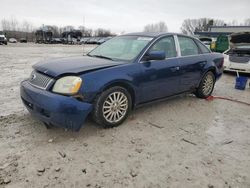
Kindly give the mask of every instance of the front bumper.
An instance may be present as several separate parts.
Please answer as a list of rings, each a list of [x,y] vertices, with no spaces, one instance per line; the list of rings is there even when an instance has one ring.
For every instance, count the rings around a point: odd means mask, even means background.
[[[87,103],[79,101],[73,97],[60,95],[44,90],[39,89],[29,84],[30,83],[26,80],[21,83],[20,92],[23,103],[31,114],[31,115],[48,124],[51,124],[55,126],[71,129],[75,131],[79,131],[85,120],[92,109],[92,104]]]

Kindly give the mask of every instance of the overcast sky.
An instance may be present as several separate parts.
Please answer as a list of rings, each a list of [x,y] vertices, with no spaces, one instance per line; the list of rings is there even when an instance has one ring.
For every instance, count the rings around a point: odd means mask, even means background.
[[[225,20],[226,22],[236,20],[239,22],[243,22],[246,18],[250,18],[250,0],[125,0],[121,1],[117,0],[0,0],[0,19],[14,17],[20,21],[26,20],[32,22],[35,26],[39,26],[43,24],[63,26],[70,25],[77,27],[84,24],[86,27],[94,29],[100,27],[105,28],[117,33],[124,31],[125,32],[142,31],[145,24],[161,21],[165,22],[171,32],[179,32],[183,20],[187,18],[191,18],[210,17]]]

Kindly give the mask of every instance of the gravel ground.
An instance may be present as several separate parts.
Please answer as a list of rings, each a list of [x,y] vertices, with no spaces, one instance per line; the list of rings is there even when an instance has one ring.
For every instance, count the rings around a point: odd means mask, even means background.
[[[30,75],[32,65],[39,60],[64,56],[82,55],[83,46],[46,45],[30,44],[11,44],[7,46],[0,46],[0,64],[1,68],[0,101],[0,187],[72,187],[76,188],[85,187],[172,187],[216,187],[250,187],[250,106],[233,102],[218,99],[211,101],[198,99],[191,95],[178,96],[172,99],[145,106],[134,111],[128,120],[119,127],[111,129],[102,129],[89,120],[78,133],[56,128],[47,130],[42,123],[30,117],[20,100],[19,93],[19,83]],[[225,74],[216,84],[214,95],[225,96],[250,103],[250,89],[248,88],[244,91],[234,90],[234,76]],[[87,51],[93,47],[92,46],[84,48]]]

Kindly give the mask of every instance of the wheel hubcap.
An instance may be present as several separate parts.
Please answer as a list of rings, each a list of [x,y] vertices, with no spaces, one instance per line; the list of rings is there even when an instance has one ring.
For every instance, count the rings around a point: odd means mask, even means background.
[[[111,123],[114,123],[120,121],[125,115],[127,111],[128,107],[128,99],[126,95],[124,93],[120,92],[113,92],[107,97],[103,105],[103,109],[102,109],[105,120]]]
[[[205,78],[203,84],[202,90],[204,95],[210,95],[210,92],[211,94],[213,88],[214,82],[212,75],[208,74]]]

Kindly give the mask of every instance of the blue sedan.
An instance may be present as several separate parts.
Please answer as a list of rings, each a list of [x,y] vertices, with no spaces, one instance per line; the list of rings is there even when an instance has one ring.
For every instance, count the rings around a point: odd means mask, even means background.
[[[94,121],[105,127],[112,127],[120,125],[128,116],[130,111],[139,105],[156,100],[179,94],[186,92],[194,93],[198,98],[207,98],[213,91],[216,80],[222,75],[224,58],[222,54],[217,53],[213,53],[202,43],[197,39],[186,35],[171,33],[133,33],[115,37],[104,43],[93,50],[85,56],[73,57],[56,59],[40,62],[33,66],[34,69],[29,79],[23,81],[20,88],[21,98],[24,104],[32,115],[48,125],[58,126],[77,131],[81,128],[86,118],[91,115]]]

